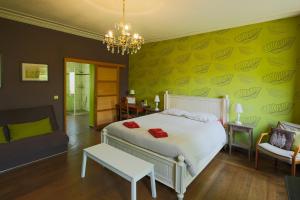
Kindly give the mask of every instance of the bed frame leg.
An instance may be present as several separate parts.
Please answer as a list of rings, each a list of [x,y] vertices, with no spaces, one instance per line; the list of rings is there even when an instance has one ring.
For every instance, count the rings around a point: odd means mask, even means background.
[[[107,129],[103,129],[101,132],[101,143],[106,143],[107,145]]]
[[[183,200],[185,191],[186,191],[185,181],[185,177],[186,165],[184,162],[185,159],[184,156],[180,155],[178,157],[178,161],[176,171],[176,189],[178,200]]]
[[[183,200],[184,196],[184,193],[177,193],[177,196],[178,200]]]

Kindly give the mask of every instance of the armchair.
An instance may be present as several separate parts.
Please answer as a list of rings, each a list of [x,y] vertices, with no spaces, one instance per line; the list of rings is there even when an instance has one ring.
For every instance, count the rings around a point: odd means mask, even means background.
[[[258,168],[259,154],[260,153],[262,153],[271,157],[275,158],[277,163],[277,159],[287,163],[291,164],[291,175],[295,176],[296,172],[296,165],[300,163],[300,145],[296,146],[293,150],[287,150],[274,146],[271,144],[267,142],[262,142],[264,138],[265,138],[271,134],[269,133],[262,133],[259,138],[256,145],[256,153],[255,166],[256,170]],[[296,129],[297,131],[299,127],[299,125],[293,124]],[[290,124],[292,123],[287,123]]]

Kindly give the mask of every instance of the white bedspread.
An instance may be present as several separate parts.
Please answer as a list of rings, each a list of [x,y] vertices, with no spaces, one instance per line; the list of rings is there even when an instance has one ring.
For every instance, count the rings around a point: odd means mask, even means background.
[[[189,171],[192,176],[196,174],[197,165],[202,158],[204,158],[219,146],[225,144],[227,139],[225,131],[221,123],[216,121],[214,122],[203,123],[198,121],[191,120],[186,118],[157,113],[148,115],[132,119],[126,121],[134,121],[139,124],[141,128],[134,129],[130,129],[122,125],[123,121],[112,123],[106,127],[110,135],[115,136],[136,145],[168,157],[176,159],[179,155],[183,155]],[[161,128],[168,133],[169,136],[165,138],[154,138],[147,130],[151,128]]]

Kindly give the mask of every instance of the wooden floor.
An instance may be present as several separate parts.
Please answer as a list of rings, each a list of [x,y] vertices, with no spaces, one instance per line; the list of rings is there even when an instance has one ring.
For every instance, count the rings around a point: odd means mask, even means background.
[[[68,153],[32,164],[0,175],[0,199],[3,200],[7,199],[52,200],[68,199],[73,200],[81,199],[124,200],[130,199],[130,183],[92,161],[88,159],[86,179],[81,179],[80,175],[82,156],[82,149],[100,142],[100,133],[87,128],[87,122],[83,120],[85,116],[77,116],[69,123],[72,127],[69,132],[70,142]],[[289,173],[289,166],[283,163],[279,163],[277,169],[275,169],[271,160],[264,159],[261,163],[261,167],[258,171],[253,168],[254,163],[248,161],[246,152],[233,151],[233,155],[229,156],[227,152],[220,152],[216,157],[206,168],[193,182],[188,188],[185,194],[185,200],[211,199],[214,200],[222,199],[261,200],[268,199],[272,200],[281,199],[287,199],[284,182],[284,175]],[[151,200],[150,182],[149,178],[145,178],[138,182],[137,189],[137,196],[139,200]],[[161,184],[157,183],[157,199],[171,200],[176,198],[176,193],[169,188]]]

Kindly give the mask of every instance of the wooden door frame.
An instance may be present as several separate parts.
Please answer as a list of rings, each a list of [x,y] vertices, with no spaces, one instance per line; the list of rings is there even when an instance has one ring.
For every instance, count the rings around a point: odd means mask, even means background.
[[[64,58],[64,76],[63,81],[64,79],[63,97],[64,101],[63,108],[63,114],[64,120],[63,129],[66,134],[67,126],[67,90],[66,85],[67,81],[66,76],[67,78],[67,63],[70,62],[80,63],[93,65],[96,67],[98,65],[102,65],[121,68],[125,67],[125,65],[123,64],[119,64],[106,62],[91,60],[82,59],[69,57],[65,57],[67,58]],[[94,80],[96,81],[96,69],[95,67]],[[96,88],[95,81],[94,83],[94,88]],[[95,128],[96,121],[94,121],[94,126]],[[96,95],[94,95],[94,97],[95,99]],[[96,101],[94,100],[94,104]],[[96,105],[95,108],[96,110]]]

